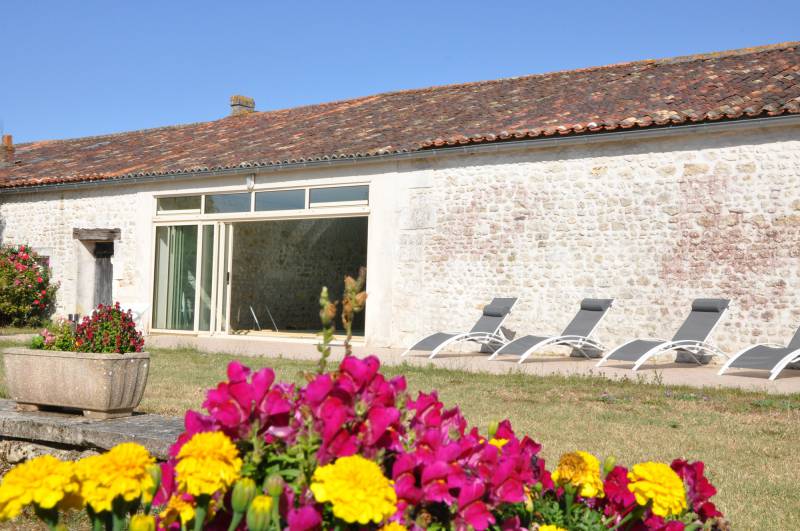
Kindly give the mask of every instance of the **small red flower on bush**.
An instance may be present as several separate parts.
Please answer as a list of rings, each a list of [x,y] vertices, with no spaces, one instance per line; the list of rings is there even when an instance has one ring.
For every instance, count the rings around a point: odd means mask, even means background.
[[[18,246],[5,246],[0,249],[0,324],[18,326],[38,326],[47,319],[52,311],[58,286],[51,283],[51,272],[48,260],[24,245]]]
[[[142,334],[136,328],[132,315],[130,311],[122,311],[119,302],[112,306],[99,305],[91,316],[84,317],[75,330],[75,350],[84,352],[105,353],[116,353],[141,352],[144,347],[144,340]]]

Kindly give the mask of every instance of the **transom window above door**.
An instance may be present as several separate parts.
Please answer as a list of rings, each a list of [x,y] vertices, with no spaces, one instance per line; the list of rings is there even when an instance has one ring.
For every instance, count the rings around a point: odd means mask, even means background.
[[[259,212],[298,211],[328,207],[338,207],[367,206],[369,202],[369,185],[347,185],[345,186],[326,186],[244,192],[216,193],[158,197],[156,211],[158,216],[197,214],[203,215],[236,214]]]

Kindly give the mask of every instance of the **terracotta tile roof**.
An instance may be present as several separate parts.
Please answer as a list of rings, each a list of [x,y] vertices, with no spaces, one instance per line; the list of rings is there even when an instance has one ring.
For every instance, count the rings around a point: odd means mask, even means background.
[[[0,164],[0,187],[16,187],[272,165],[370,156],[450,146],[559,135],[588,134],[627,129],[800,113],[800,42],[796,42],[718,53],[629,63],[505,79],[402,91],[291,109],[226,117],[215,121],[69,140],[34,142],[15,146],[12,163]]]

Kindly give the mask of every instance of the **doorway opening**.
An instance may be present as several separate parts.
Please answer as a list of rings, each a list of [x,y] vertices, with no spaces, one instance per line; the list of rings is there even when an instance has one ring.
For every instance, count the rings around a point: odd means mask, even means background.
[[[345,275],[356,276],[360,267],[367,265],[367,216],[318,218],[224,222],[157,226],[154,276],[153,329],[234,334],[250,336],[285,336],[313,338],[319,329],[319,294],[322,286],[327,286],[332,300],[341,299]],[[353,328],[354,336],[364,336],[364,313],[356,315]]]

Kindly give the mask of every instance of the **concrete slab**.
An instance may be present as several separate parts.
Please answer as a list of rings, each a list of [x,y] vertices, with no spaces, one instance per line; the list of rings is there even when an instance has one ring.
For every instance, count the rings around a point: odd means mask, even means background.
[[[0,438],[4,438],[60,444],[85,448],[109,449],[122,442],[136,442],[143,445],[157,458],[165,460],[168,456],[168,449],[183,431],[183,419],[150,414],[135,414],[129,417],[105,420],[93,421],[78,414],[44,411],[17,411],[15,402],[8,400],[0,400]]]
[[[800,393],[800,370],[786,370],[774,381],[767,380],[767,371],[731,371],[722,376],[717,375],[718,365],[700,366],[673,363],[670,357],[664,357],[663,362],[649,364],[634,372],[628,366],[611,364],[599,368],[595,367],[595,361],[558,355],[549,355],[528,359],[524,364],[517,364],[516,359],[508,358],[489,361],[486,354],[472,353],[443,353],[432,361],[419,352],[401,358],[401,349],[369,348],[358,345],[354,347],[354,354],[361,356],[373,354],[379,357],[384,364],[391,365],[407,364],[414,366],[431,367],[480,373],[506,374],[510,372],[518,372],[535,376],[562,375],[594,376],[617,380],[624,379],[675,386],[682,385],[699,388],[734,388],[778,394],[789,394]],[[280,340],[256,338],[226,337],[204,337],[169,335],[149,336],[147,343],[149,347],[162,348],[187,347],[210,353],[223,353],[241,356],[269,356],[303,360],[314,360],[319,359],[314,340]],[[331,359],[338,360],[343,356],[343,348],[335,345]]]

